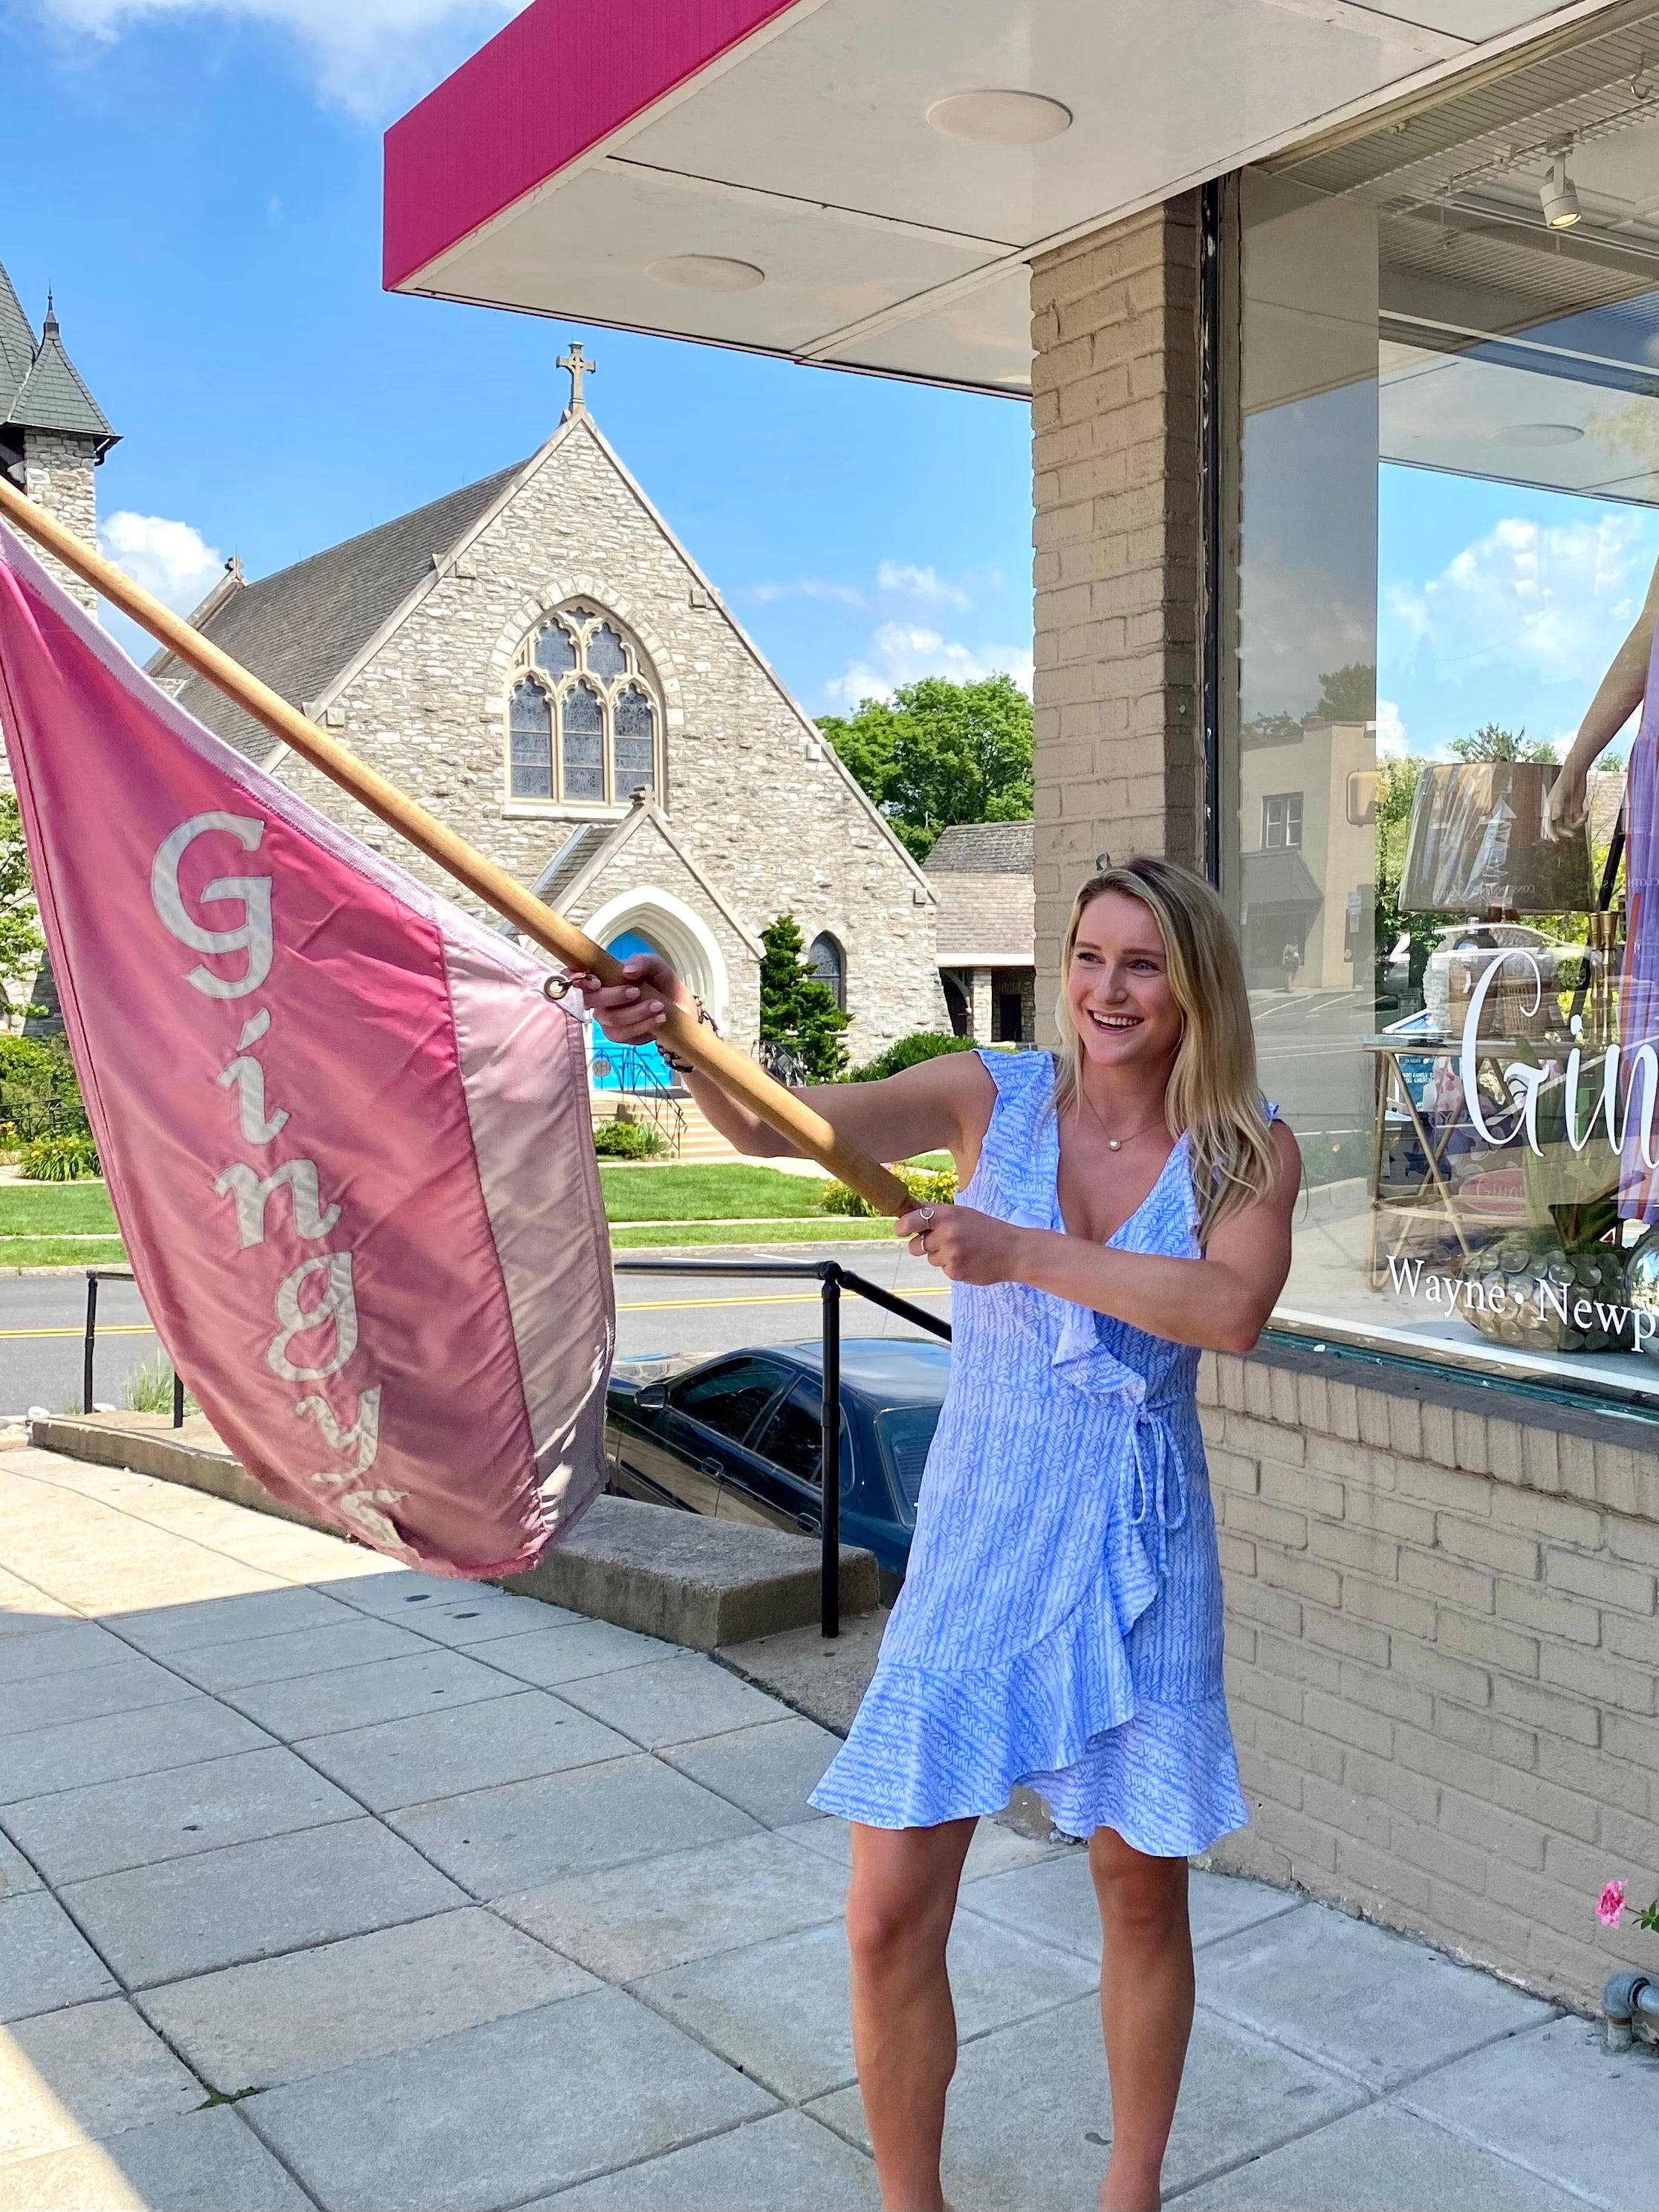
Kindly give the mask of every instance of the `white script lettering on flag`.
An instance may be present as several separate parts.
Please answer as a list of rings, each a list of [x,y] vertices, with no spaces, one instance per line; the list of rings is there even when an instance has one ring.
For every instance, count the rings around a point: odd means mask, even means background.
[[[474,1577],[522,1570],[567,1531],[603,1485],[604,1393],[613,1338],[611,1280],[579,1024],[541,998],[538,963],[354,839],[186,715],[127,662],[13,538],[0,529],[0,712],[64,1019],[131,1266],[161,1339],[222,1441],[270,1492],[398,1558]]]

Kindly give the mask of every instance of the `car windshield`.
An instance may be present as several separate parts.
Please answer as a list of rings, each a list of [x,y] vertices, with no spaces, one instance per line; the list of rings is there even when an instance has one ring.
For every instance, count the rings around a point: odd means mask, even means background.
[[[874,1427],[902,1520],[914,1525],[917,1499],[928,1452],[941,1411],[938,1406],[917,1406],[890,1409],[876,1415]]]

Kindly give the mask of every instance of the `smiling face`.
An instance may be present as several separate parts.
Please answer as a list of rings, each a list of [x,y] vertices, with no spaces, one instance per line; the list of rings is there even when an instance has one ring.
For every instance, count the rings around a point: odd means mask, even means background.
[[[1183,1018],[1170,986],[1168,958],[1159,926],[1151,909],[1139,899],[1112,889],[1091,900],[1079,922],[1066,981],[1066,1000],[1086,1061],[1103,1066],[1142,1070],[1171,1064],[1181,1040]]]

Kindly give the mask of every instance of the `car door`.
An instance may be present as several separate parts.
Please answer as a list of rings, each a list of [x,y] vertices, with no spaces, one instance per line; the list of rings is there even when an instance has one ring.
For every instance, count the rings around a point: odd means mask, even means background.
[[[763,1354],[740,1354],[688,1374],[670,1388],[662,1432],[666,1461],[664,1478],[674,1485],[676,1494],[700,1511],[713,1514],[720,1509],[722,1487],[741,1455],[743,1443],[788,1386],[797,1370]]]
[[[720,1509],[723,1516],[817,1534],[823,1525],[820,1476],[822,1439],[822,1396],[817,1382],[802,1378],[770,1414],[732,1468]],[[853,1439],[847,1413],[843,1407],[841,1443],[842,1492],[844,1501],[852,1486]]]

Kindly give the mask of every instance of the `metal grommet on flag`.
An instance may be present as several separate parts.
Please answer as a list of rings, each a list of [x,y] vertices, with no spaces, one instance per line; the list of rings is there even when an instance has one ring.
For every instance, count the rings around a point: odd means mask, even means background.
[[[542,996],[556,1005],[562,1002],[574,988],[572,979],[567,975],[560,973],[549,975],[542,984]]]

